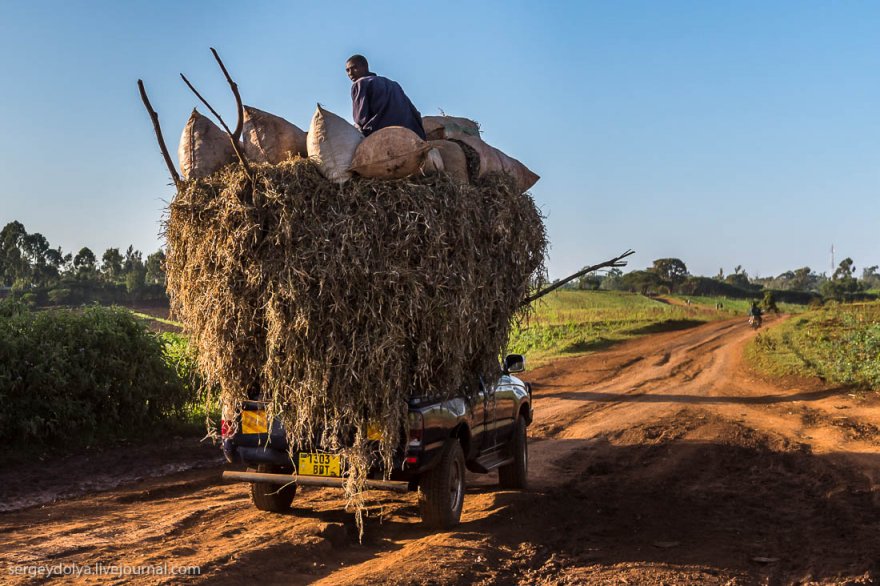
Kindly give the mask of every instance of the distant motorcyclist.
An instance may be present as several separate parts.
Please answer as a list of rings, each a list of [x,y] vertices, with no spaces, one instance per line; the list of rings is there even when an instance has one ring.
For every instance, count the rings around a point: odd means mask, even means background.
[[[753,301],[750,308],[749,313],[750,317],[749,322],[754,328],[760,327],[762,323],[762,310],[758,305],[757,301]]]

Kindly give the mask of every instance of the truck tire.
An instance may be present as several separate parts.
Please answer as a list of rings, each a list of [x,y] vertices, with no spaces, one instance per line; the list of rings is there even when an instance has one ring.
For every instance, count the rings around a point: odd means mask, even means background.
[[[284,486],[270,483],[260,482],[255,482],[251,484],[251,498],[254,505],[258,510],[279,513],[289,511],[296,492],[297,484],[289,484]],[[271,473],[280,472],[279,468],[260,464],[255,471],[263,473]]]
[[[457,440],[452,440],[448,445],[441,456],[437,465],[420,478],[420,510],[423,523],[430,528],[441,529],[448,529],[460,523],[465,490],[465,461],[463,452],[460,444]]]
[[[528,453],[527,430],[526,422],[523,417],[519,417],[516,424],[513,437],[511,438],[509,446],[510,452],[513,458],[513,462],[507,465],[499,467],[499,482],[501,487],[511,489],[523,489],[527,488],[528,467]]]

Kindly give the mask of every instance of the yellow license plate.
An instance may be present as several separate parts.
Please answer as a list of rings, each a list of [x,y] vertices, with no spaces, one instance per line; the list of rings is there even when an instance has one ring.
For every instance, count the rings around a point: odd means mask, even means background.
[[[241,411],[242,433],[245,434],[267,434],[269,429],[267,416],[265,411],[261,410],[257,411]]]
[[[341,476],[340,467],[340,457],[337,455],[318,453],[300,453],[297,468],[298,474],[331,477],[337,477]]]

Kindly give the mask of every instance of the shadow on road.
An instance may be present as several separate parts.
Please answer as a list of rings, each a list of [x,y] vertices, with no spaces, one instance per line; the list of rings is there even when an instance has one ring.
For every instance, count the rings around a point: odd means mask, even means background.
[[[641,444],[620,446],[605,441],[579,448],[560,466],[571,468],[576,478],[563,486],[539,493],[497,493],[492,516],[462,526],[465,531],[493,536],[495,547],[512,547],[521,542],[533,543],[538,559],[529,559],[519,571],[532,571],[553,557],[556,566],[600,569],[622,563],[631,564],[657,563],[708,568],[712,574],[744,575],[783,583],[814,580],[822,583],[871,573],[872,579],[880,581],[880,562],[876,548],[880,540],[880,485],[880,455],[839,453],[814,455],[802,446],[777,443],[749,429],[731,424],[724,429],[720,441],[704,442],[663,438],[677,430],[661,426],[644,428]],[[545,440],[561,443],[580,440]]]
[[[830,389],[779,395],[739,396],[735,395],[723,396],[704,396],[652,393],[635,393],[631,394],[621,393],[608,393],[583,391],[569,392],[541,392],[541,385],[533,384],[533,388],[540,393],[540,398],[555,398],[576,401],[616,402],[671,403],[677,402],[691,404],[772,404],[815,401],[851,392],[850,387],[838,387]]]
[[[593,440],[543,440],[541,454],[569,454],[552,466],[568,481],[550,488],[519,492],[481,486],[469,488],[466,506],[479,511],[449,533],[433,531],[420,526],[412,499],[390,495],[384,502],[385,518],[368,517],[365,542],[358,544],[351,516],[327,511],[312,514],[300,509],[296,514],[315,517],[332,525],[345,525],[347,538],[333,541],[333,550],[305,545],[296,550],[272,546],[272,555],[255,553],[225,566],[219,583],[231,583],[251,573],[258,558],[268,575],[279,575],[303,558],[328,562],[311,576],[333,577],[332,563],[358,566],[363,583],[407,583],[406,574],[388,571],[391,565],[402,568],[418,559],[418,583],[572,583],[624,568],[640,568],[640,572],[672,567],[690,573],[685,580],[719,577],[722,583],[733,577],[762,583],[833,582],[860,577],[880,581],[880,563],[875,552],[880,539],[880,491],[874,480],[880,476],[880,455],[840,453],[813,455],[807,447],[768,437],[744,426],[711,418],[705,421],[666,420]],[[712,441],[693,441],[686,436],[706,425],[718,438]],[[656,575],[638,574],[648,582]],[[562,567],[569,578],[559,576]]]

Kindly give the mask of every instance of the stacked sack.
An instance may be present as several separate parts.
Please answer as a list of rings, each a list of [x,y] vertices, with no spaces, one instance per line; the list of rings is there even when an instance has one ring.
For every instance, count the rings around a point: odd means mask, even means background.
[[[297,157],[308,157],[315,162],[323,176],[340,184],[356,175],[369,178],[394,179],[445,172],[456,181],[472,184],[492,173],[503,173],[513,178],[516,188],[522,193],[531,188],[540,178],[519,161],[483,141],[477,123],[468,119],[449,116],[423,116],[423,124],[428,140],[424,140],[407,128],[396,126],[384,128],[365,138],[355,127],[339,116],[318,105],[307,133],[285,119],[249,106],[244,106],[244,120],[240,151],[252,162],[276,164]],[[207,118],[194,110],[183,131],[178,152],[182,173],[185,179],[205,178],[236,159],[236,154],[228,135]]]

